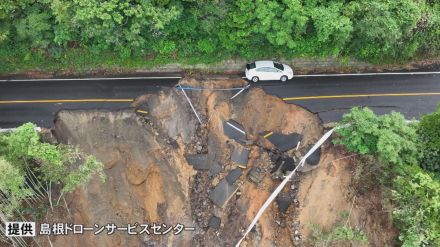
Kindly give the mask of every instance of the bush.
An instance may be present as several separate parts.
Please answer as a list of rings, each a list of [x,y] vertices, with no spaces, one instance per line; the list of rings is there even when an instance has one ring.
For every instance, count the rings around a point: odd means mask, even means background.
[[[345,114],[338,130],[339,136],[334,142],[343,145],[351,151],[363,154],[372,154],[389,166],[379,166],[384,170],[374,174],[380,177],[379,181],[389,181],[381,184],[392,190],[392,197],[394,205],[393,216],[396,227],[400,230],[399,238],[403,246],[409,247],[430,246],[440,246],[440,179],[419,167],[417,161],[421,159],[425,161],[427,153],[424,149],[438,149],[439,131],[440,133],[438,112],[424,116],[418,125],[406,123],[401,114],[393,113],[377,117],[370,109],[353,108],[350,113]],[[360,175],[365,174],[365,169],[358,168]],[[431,170],[436,166],[427,166]],[[424,153],[423,157],[419,153]]]
[[[157,52],[162,55],[168,55],[172,53],[176,50],[176,46],[175,42],[166,40],[162,40],[153,46],[153,50]]]
[[[197,46],[198,50],[203,53],[210,54],[214,52],[215,50],[215,46],[214,42],[208,39],[204,39],[199,41],[198,40]]]
[[[440,246],[440,180],[436,179],[428,173],[415,166],[407,166],[403,175],[397,177],[394,181],[393,192],[393,196],[396,206],[393,214],[396,224],[400,231],[399,238],[403,244],[402,246],[412,247],[426,246]]]
[[[362,154],[372,154],[377,156],[382,162],[400,165],[407,164],[405,165],[417,164],[417,160],[420,155],[418,148],[416,129],[415,125],[407,124],[403,116],[399,113],[393,112],[389,114],[381,116],[376,116],[369,108],[353,108],[349,113],[345,114],[339,126],[345,126],[344,128],[340,128],[336,131],[341,136],[333,141],[336,144],[343,144],[348,150]]]
[[[418,127],[418,134],[421,144],[423,155],[420,160],[420,164],[423,168],[436,173],[440,177],[440,105],[436,112],[422,116],[421,120]]]

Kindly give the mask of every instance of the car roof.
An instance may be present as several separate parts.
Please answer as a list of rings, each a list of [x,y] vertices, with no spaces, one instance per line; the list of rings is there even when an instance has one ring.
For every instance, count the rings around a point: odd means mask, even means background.
[[[256,68],[265,67],[274,67],[274,62],[269,60],[263,60],[261,61],[255,61]]]

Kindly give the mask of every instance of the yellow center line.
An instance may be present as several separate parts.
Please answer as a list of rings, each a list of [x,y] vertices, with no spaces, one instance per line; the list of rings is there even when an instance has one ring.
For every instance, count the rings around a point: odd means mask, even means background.
[[[111,102],[109,103],[118,102],[133,102],[133,99],[55,99],[48,99],[46,100],[3,100],[5,101],[0,100],[0,104],[12,104],[33,103],[84,103],[103,102]]]
[[[387,97],[408,96],[431,96],[440,95],[440,92],[435,92],[431,93],[398,93],[378,94],[360,94],[340,95],[331,95],[315,96],[311,96],[293,97],[283,98],[284,101],[299,100],[320,99],[324,99],[345,98],[349,98],[370,97]]]
[[[267,138],[273,134],[273,132],[270,132],[268,133],[262,137]]]
[[[146,111],[141,110],[137,110],[137,112],[147,114],[149,113]]]

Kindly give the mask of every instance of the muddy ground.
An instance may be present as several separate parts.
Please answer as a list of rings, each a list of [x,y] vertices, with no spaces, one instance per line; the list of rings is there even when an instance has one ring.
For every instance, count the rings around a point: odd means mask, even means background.
[[[297,150],[288,151],[285,155],[298,158],[305,154],[310,146],[320,138],[324,130],[317,116],[297,106],[284,103],[281,99],[254,88],[230,101],[233,92],[210,90],[187,92],[201,118],[200,124],[180,90],[173,88],[154,95],[142,95],[133,104],[133,108],[117,111],[60,111],[56,117],[53,133],[59,142],[77,146],[104,162],[107,179],[103,184],[97,177],[67,196],[68,211],[50,215],[45,221],[60,219],[89,226],[113,223],[120,227],[129,224],[158,224],[175,225],[179,223],[191,227],[195,227],[195,231],[184,231],[178,235],[170,233],[163,235],[130,235],[122,231],[111,235],[87,233],[83,235],[51,237],[52,246],[234,246],[269,195],[280,182],[280,176],[272,173],[274,166],[273,157],[278,155],[273,144],[261,136],[261,132],[268,131],[285,134],[298,133],[304,136]],[[311,171],[298,174],[285,188],[281,194],[288,202],[285,212],[275,201],[266,211],[255,228],[240,246],[310,246],[311,224],[317,224],[326,229],[330,229],[338,222],[341,212],[350,211],[349,226],[362,228],[368,235],[370,246],[392,246],[395,231],[377,193],[365,194],[359,197],[351,188],[354,157],[339,159],[348,155],[328,143],[323,149],[319,165]],[[237,181],[229,199],[222,207],[215,205],[209,196],[231,171],[238,168],[242,173]],[[181,81],[181,85],[214,89],[243,86],[245,82],[241,80],[216,80],[206,81],[187,79]],[[238,143],[224,135],[223,124],[231,118],[242,125],[247,135],[248,143]],[[246,168],[239,168],[231,159],[232,151],[242,144],[251,151]],[[185,157],[205,153],[212,164],[205,170],[194,169]],[[249,171],[256,167],[260,168],[262,179],[256,183],[249,180]],[[212,219],[221,219],[218,228],[212,224]],[[49,240],[41,238],[40,242],[47,245]]]

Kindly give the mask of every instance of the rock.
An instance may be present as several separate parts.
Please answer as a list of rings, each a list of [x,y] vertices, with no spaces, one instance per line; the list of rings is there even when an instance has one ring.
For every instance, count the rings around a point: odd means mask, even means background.
[[[211,181],[212,186],[216,186],[219,182],[219,178],[218,177],[214,177],[216,178],[213,178],[212,183]]]

